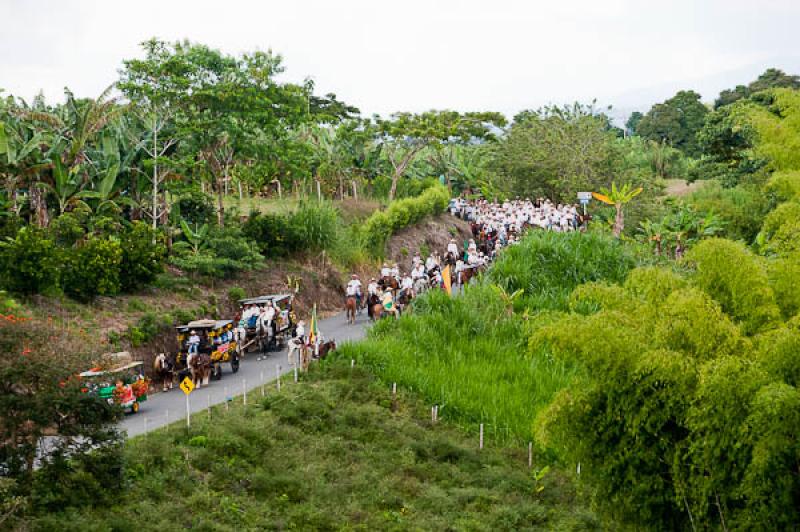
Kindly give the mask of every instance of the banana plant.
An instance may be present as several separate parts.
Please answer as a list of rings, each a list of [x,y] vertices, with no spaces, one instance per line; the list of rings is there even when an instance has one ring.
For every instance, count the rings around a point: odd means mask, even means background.
[[[606,204],[614,206],[616,211],[613,233],[615,237],[619,238],[624,228],[624,214],[623,207],[643,191],[643,187],[633,188],[630,184],[626,184],[618,189],[613,181],[610,189],[602,188],[599,193],[592,192],[592,196],[596,199]]]
[[[60,157],[57,155],[52,158],[52,173],[53,183],[40,183],[40,186],[49,191],[56,197],[59,207],[59,214],[63,214],[69,206],[74,205],[81,202],[80,195],[84,186],[84,181],[82,175],[82,166],[78,165],[70,167],[63,163]]]
[[[208,234],[209,228],[208,224],[206,223],[199,227],[197,227],[193,231],[185,220],[181,220],[180,223],[183,234],[190,251],[194,255],[198,255],[205,245],[206,243],[205,239]],[[184,243],[178,243],[175,247],[180,247],[179,245]]]

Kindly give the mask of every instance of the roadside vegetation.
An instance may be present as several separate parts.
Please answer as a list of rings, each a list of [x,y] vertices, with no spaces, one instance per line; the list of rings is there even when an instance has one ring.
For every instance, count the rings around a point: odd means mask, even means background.
[[[21,529],[134,529],[148,516],[154,529],[178,525],[207,529],[282,528],[447,529],[603,528],[658,529],[789,529],[800,521],[798,361],[800,335],[800,78],[771,68],[747,86],[723,92],[711,107],[689,89],[630,117],[623,130],[592,103],[523,110],[510,121],[496,112],[433,111],[367,118],[332,94],[315,95],[313,83],[281,83],[282,58],[270,52],[230,56],[197,43],[144,42],[142,58],[125,61],[116,86],[91,100],[66,91],[64,103],[3,97],[0,108],[0,525]],[[588,231],[565,234],[533,232],[501,255],[490,270],[456,299],[435,291],[420,299],[401,320],[377,323],[364,343],[345,346],[301,385],[250,406],[215,410],[211,421],[200,417],[189,434],[176,426],[124,444],[113,428],[119,412],[88,397],[72,377],[104,350],[149,348],[170,325],[200,314],[213,318],[252,287],[286,287],[303,274],[302,298],[338,297],[344,271],[367,271],[386,255],[390,236],[444,211],[452,195],[501,199],[522,196],[572,204],[577,192],[593,192]],[[387,390],[393,381],[401,385],[401,411],[392,413]],[[58,444],[36,462],[38,440],[53,436]],[[476,426],[487,427],[488,450],[475,451]],[[534,441],[536,465],[528,472],[520,452]],[[666,193],[676,180],[701,183],[677,196]],[[443,423],[430,428],[428,408],[438,404]]]
[[[246,412],[239,399],[229,407],[214,407],[210,421],[207,413],[195,414],[190,432],[179,423],[127,442],[124,454],[124,483],[114,500],[70,499],[67,506],[29,519],[30,530],[108,530],[163,529],[177,526],[203,530],[306,529],[398,530],[419,529],[522,530],[540,528],[555,530],[597,529],[597,523],[591,512],[577,501],[571,478],[546,467],[538,456],[529,470],[526,448],[507,449],[488,436],[484,450],[479,450],[476,433],[466,433],[444,420],[434,425],[430,420],[430,406],[411,393],[401,391],[394,412],[390,389],[375,379],[369,372],[342,359],[314,369],[300,384],[284,386],[280,393],[270,389],[263,400],[258,392],[251,392]]]

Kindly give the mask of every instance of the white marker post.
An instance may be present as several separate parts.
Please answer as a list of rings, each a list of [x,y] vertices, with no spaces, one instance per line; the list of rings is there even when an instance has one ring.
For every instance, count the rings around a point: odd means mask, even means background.
[[[295,383],[299,382],[298,381],[298,367],[296,363],[293,368],[294,380]]]
[[[210,421],[211,417],[211,395],[210,392],[207,396],[207,408],[209,419]]]
[[[281,378],[281,367],[279,364],[276,368],[276,383],[277,391],[280,392],[281,386],[281,381],[280,376]]]
[[[247,407],[247,396],[246,379],[242,379],[243,397],[243,406]]]
[[[261,396],[264,397],[265,396],[264,383],[264,376],[263,369],[260,373],[261,392]]]
[[[532,468],[532,442],[529,442],[528,447],[528,465],[529,469]]]
[[[228,386],[224,387],[224,395],[225,407],[226,411],[229,411],[228,388],[226,387]]]
[[[354,368],[355,362],[355,360],[353,359],[351,359],[351,369]]]
[[[189,394],[186,394],[186,421],[187,429],[191,428],[190,427],[190,405]]]
[[[479,449],[483,450],[484,446],[484,424],[482,423],[480,424],[479,443]]]

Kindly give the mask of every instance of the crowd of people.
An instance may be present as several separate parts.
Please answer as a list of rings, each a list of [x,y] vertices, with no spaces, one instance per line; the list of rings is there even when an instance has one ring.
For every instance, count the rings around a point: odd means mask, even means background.
[[[432,288],[445,288],[445,282],[457,288],[467,283],[473,275],[493,260],[501,249],[517,242],[525,230],[550,230],[558,232],[581,230],[587,221],[576,205],[555,204],[545,198],[508,200],[503,202],[491,202],[485,199],[471,200],[456,198],[450,201],[449,210],[451,214],[470,223],[472,237],[461,245],[454,239],[450,240],[443,254],[432,253],[423,260],[419,252],[415,253],[407,270],[401,270],[398,263],[384,263],[377,278],[371,278],[366,288],[366,297],[362,291],[362,282],[358,276],[353,274],[345,289],[346,297],[355,297],[360,309],[365,299],[370,317],[374,318],[372,310],[374,302],[380,302],[383,311],[397,316],[405,304],[425,290]]]

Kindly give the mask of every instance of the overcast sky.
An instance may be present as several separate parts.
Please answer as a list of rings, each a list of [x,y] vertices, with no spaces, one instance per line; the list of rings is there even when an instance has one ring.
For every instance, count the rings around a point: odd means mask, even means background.
[[[95,96],[115,80],[123,59],[140,55],[139,43],[153,36],[170,41],[187,38],[233,53],[268,48],[283,55],[289,81],[313,76],[319,93],[332,92],[368,114],[447,108],[463,110],[498,110],[508,113],[549,103],[599,100],[625,110],[649,104],[681,88],[697,88],[709,102],[721,88],[749,81],[770,65],[800,74],[800,49],[796,44],[800,19],[800,0],[549,0],[545,1],[465,0],[362,0],[259,0],[142,0],[122,2],[111,0],[0,0],[0,88],[29,99],[41,89],[49,99],[62,100],[64,85],[80,96]]]

